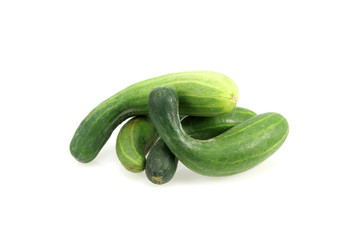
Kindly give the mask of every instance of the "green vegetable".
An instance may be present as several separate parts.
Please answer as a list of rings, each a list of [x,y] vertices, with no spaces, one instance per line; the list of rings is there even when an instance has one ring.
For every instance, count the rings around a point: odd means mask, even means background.
[[[254,116],[240,124],[213,138],[206,140],[199,140],[192,138],[183,131],[179,117],[179,97],[175,90],[168,87],[159,87],[150,92],[149,99],[149,115],[158,133],[175,156],[186,166],[192,170],[200,174],[210,176],[225,176],[235,174],[250,169],[263,161],[275,152],[283,143],[288,135],[289,127],[285,118],[279,114],[275,113],[267,113]]]
[[[237,107],[229,113],[212,117],[197,117],[189,116],[184,119],[181,123],[184,131],[192,137],[198,139],[206,139],[214,137],[220,134],[234,126],[256,115],[254,112],[244,108]],[[146,175],[151,182],[158,184],[163,184],[171,180],[175,173],[178,161],[174,154],[170,151],[161,138],[153,147],[152,147],[146,160]]]
[[[132,116],[139,115],[146,115],[148,112],[148,95],[153,88],[161,86],[167,86],[173,88],[178,92],[180,103],[180,113],[185,115],[204,116],[212,116],[229,112],[235,107],[238,97],[238,90],[236,84],[228,77],[219,73],[207,71],[191,71],[165,75],[139,82],[128,87],[114,95],[100,104],[87,115],[85,119],[81,122],[74,135],[70,144],[70,150],[72,155],[80,162],[89,162],[95,158],[106,142],[115,128],[126,119]]]
[[[124,167],[128,170],[132,172],[140,172],[144,170],[145,166],[145,156],[153,144],[156,140],[158,136],[155,128],[147,116],[139,116],[131,119],[122,127],[117,137],[116,146],[116,151],[118,158]]]
[[[146,166],[145,170],[147,178],[152,182],[156,184],[162,184],[166,183],[172,179],[175,173],[177,168],[178,160],[161,139],[152,147],[146,160]]]
[[[189,116],[182,120],[181,123],[184,131],[193,138],[202,140],[211,138],[216,136],[224,132],[234,126],[256,115],[257,114],[248,109],[239,107],[235,107],[231,112],[224,114],[212,117],[201,117]]]

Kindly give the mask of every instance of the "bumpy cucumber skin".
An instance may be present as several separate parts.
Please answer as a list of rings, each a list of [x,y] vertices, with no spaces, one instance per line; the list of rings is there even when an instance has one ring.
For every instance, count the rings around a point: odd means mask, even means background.
[[[146,160],[146,166],[145,170],[147,178],[152,182],[156,184],[163,184],[169,182],[173,177],[178,165],[178,160],[175,156],[160,138],[157,143],[152,147]]]
[[[139,115],[146,115],[148,112],[148,96],[152,89],[161,86],[166,86],[174,89],[178,92],[180,103],[180,113],[185,115],[202,116],[212,116],[229,112],[235,107],[238,97],[238,90],[236,84],[228,77],[219,73],[208,71],[189,71],[164,75],[133,84],[104,101],[91,111],[80,124],[75,133],[70,144],[70,151],[74,158],[81,162],[90,162],[95,158],[106,142],[115,128],[126,119],[132,116]]]
[[[121,129],[117,137],[116,146],[116,151],[118,158],[124,167],[129,171],[137,173],[143,171],[145,168],[145,156],[158,137],[158,135],[155,128],[151,122],[148,116],[138,116],[129,120]]]
[[[251,168],[257,165],[273,154],[284,143],[289,131],[289,126],[287,121],[282,115],[275,113],[267,113],[258,115],[251,118],[221,134],[213,138],[206,140],[199,140],[192,138],[184,132],[180,123],[178,105],[178,96],[175,90],[167,87],[161,87],[153,90],[149,96],[149,111],[150,117],[158,133],[175,156],[186,166],[190,169],[200,174],[208,176],[227,176],[242,172]]]
[[[253,111],[244,108],[236,107],[229,113],[212,117],[199,117],[187,116],[181,123],[184,131],[192,137],[198,139],[208,139],[216,136],[224,132],[234,126],[256,115]],[[166,183],[172,179],[175,173],[178,160],[174,154],[169,149],[162,139],[159,139],[151,149],[146,160],[146,174],[148,179],[155,184],[162,184]]]

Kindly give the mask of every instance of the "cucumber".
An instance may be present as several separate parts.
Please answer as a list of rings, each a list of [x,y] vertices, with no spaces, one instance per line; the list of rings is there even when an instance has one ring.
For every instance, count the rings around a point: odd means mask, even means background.
[[[156,184],[162,184],[166,183],[172,179],[176,171],[178,163],[178,159],[175,156],[160,138],[153,147],[152,147],[146,160],[146,166],[145,170],[147,178],[152,182]]]
[[[138,116],[129,120],[121,129],[117,137],[116,146],[116,151],[118,158],[124,167],[128,170],[132,172],[140,172],[144,170],[145,166],[145,156],[151,147],[158,137],[158,135],[155,128],[151,122],[148,116]]]
[[[229,113],[212,117],[198,117],[188,116],[181,122],[183,129],[187,134],[196,139],[206,139],[214,137],[236,125],[248,119],[256,114],[250,110],[243,108],[237,107]],[[152,147],[147,157],[145,170],[147,176],[150,181],[156,184],[163,184],[171,180],[175,173],[178,161],[174,154],[170,151],[162,139],[159,139],[157,143]]]
[[[116,144],[116,151],[118,158],[123,166],[128,170],[135,173],[142,172],[145,168],[146,155],[154,144],[158,138],[157,132],[149,117],[150,116],[138,116],[129,120],[121,129],[118,134]]]
[[[180,122],[184,131],[193,138],[202,140],[211,138],[216,136],[224,132],[234,126],[256,115],[257,114],[248,109],[239,107],[235,107],[230,113],[224,114],[212,117],[202,117],[188,116]]]
[[[167,87],[161,87],[153,89],[149,96],[149,115],[158,133],[175,156],[186,166],[190,169],[200,174],[208,176],[227,176],[242,172],[251,168],[257,165],[273,154],[284,142],[288,134],[289,128],[287,120],[281,115],[277,113],[266,113],[255,116],[235,126],[221,134],[213,138],[206,140],[199,140],[192,138],[183,131],[179,117],[179,98],[177,93],[174,89]]]
[[[238,90],[236,85],[231,79],[224,75],[219,73],[207,71],[189,71],[164,75],[133,84],[104,101],[91,111],[80,124],[73,137],[70,144],[70,151],[74,158],[81,162],[90,162],[95,158],[106,142],[115,128],[126,119],[132,116],[139,115],[146,115],[148,112],[148,96],[152,89],[156,87],[163,86],[171,87],[178,92],[180,104],[180,113],[185,115],[204,116],[212,116],[229,112],[235,107],[238,97]]]

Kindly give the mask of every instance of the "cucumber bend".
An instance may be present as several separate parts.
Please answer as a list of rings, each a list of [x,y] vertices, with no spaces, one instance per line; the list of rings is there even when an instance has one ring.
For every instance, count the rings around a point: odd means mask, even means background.
[[[179,99],[176,91],[168,87],[159,87],[150,92],[149,99],[149,115],[158,133],[175,156],[186,166],[192,170],[200,174],[210,176],[223,176],[232,175],[249,169],[260,163],[274,153],[283,143],[288,135],[289,127],[285,118],[279,114],[275,113],[267,113],[258,115],[253,117],[217,136],[207,140],[199,140],[192,138],[183,131],[179,117]]]
[[[148,96],[152,89],[161,86],[167,86],[173,88],[178,92],[180,100],[180,113],[185,115],[204,116],[212,116],[229,112],[235,107],[238,97],[238,90],[236,85],[231,79],[224,75],[219,73],[208,71],[189,71],[164,75],[133,84],[104,101],[91,111],[80,124],[75,133],[70,144],[70,152],[79,162],[90,162],[95,158],[106,142],[115,128],[126,119],[132,116],[139,115],[144,115],[148,113]]]
[[[116,151],[118,158],[123,166],[128,170],[132,172],[140,172],[144,170],[145,166],[148,170],[157,175],[157,179],[161,177],[161,173],[167,172],[162,167],[172,166],[172,163],[164,163],[165,160],[173,161],[171,156],[166,156],[169,151],[165,145],[157,147],[155,151],[153,145],[157,139],[158,135],[154,126],[148,116],[136,116],[128,121],[121,129],[118,134],[116,144]],[[245,108],[235,107],[230,113],[209,117],[199,117],[189,116],[182,120],[182,125],[186,133],[197,139],[207,139],[215,136],[242,122],[257,114]],[[148,152],[151,146],[152,148],[152,153],[145,160],[145,156]],[[154,153],[157,152],[156,158],[163,155],[164,159],[155,160]],[[161,139],[155,145],[161,145]],[[152,163],[155,161],[158,163]]]
[[[121,129],[117,137],[116,146],[116,153],[122,165],[128,170],[135,173],[143,171],[145,167],[145,156],[158,137],[158,135],[155,128],[151,122],[148,116],[136,116],[128,121]]]
[[[256,115],[253,111],[244,108],[236,107],[229,113],[212,117],[197,117],[189,116],[184,119],[181,123],[184,130],[188,135],[196,139],[208,139],[216,136],[236,125]],[[174,154],[170,151],[162,139],[160,138],[151,149],[146,159],[146,163],[145,167],[147,178],[152,182],[156,184],[164,184],[171,180],[175,173],[178,161]]]

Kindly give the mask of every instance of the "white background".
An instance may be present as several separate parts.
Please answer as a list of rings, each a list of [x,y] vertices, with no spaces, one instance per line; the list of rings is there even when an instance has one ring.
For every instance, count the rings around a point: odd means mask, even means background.
[[[304,0],[300,1],[105,1],[28,1],[2,0],[0,4],[0,90],[1,110],[0,139],[1,143],[0,168],[0,239],[272,239],[360,239],[360,209],[359,205],[360,161],[359,153],[360,117],[359,113],[360,49],[360,12],[359,1]],[[290,134],[281,149],[260,165],[246,172],[234,176],[219,178],[206,177],[196,174],[181,165],[172,181],[160,187],[150,183],[144,173],[136,174],[126,171],[117,160],[114,147],[117,129],[96,159],[88,164],[78,163],[69,152],[69,143],[78,125],[92,108],[118,91],[135,82],[160,75],[189,70],[213,70],[229,76],[237,83],[240,94],[238,105],[259,113],[278,112],[287,118],[290,125]]]

